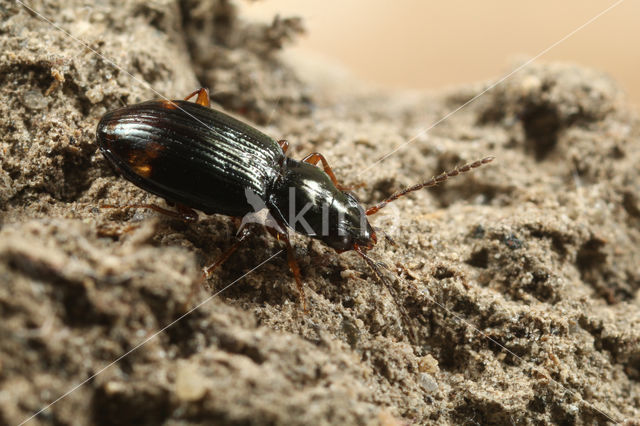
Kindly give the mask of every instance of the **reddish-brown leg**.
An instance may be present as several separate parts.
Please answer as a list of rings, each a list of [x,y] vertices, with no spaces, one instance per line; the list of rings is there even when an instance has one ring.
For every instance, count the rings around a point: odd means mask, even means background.
[[[288,264],[294,276],[301,301],[303,305],[303,309],[306,314],[308,311],[305,293],[304,292],[304,287],[302,282],[300,269],[295,256],[294,250],[288,237],[285,233],[282,233],[273,228],[266,227],[267,230],[275,237],[279,240],[283,240],[286,244]]]
[[[325,157],[320,153],[316,152],[309,155],[301,161],[314,165],[316,165],[319,161],[322,162],[323,168],[325,172],[330,178],[336,187],[338,189],[342,191],[348,190],[348,188],[340,184],[337,180],[333,171],[329,165]]]
[[[222,265],[237,249],[240,245],[247,237],[251,235],[252,231],[247,228],[240,231],[240,234],[230,248],[229,248],[218,257],[211,265],[207,266],[202,270],[203,274],[203,281],[209,278],[215,269]]]
[[[203,106],[208,107],[210,106],[210,101],[208,89],[204,88],[201,88],[197,90],[188,95],[184,100],[186,101],[188,100],[197,94],[197,97],[195,103],[196,103]]]
[[[177,211],[169,210],[153,204],[134,204],[118,206],[118,205],[107,205],[101,205],[100,208],[122,209],[141,208],[150,209],[170,217],[180,219],[186,222],[191,223],[196,222],[198,218],[197,212],[184,205],[178,204],[176,206]]]
[[[119,227],[106,228],[108,227],[101,227],[97,229],[98,236],[103,238],[105,237],[110,238],[114,238],[119,237],[132,231],[139,228],[139,225],[126,225],[128,226],[117,228]]]
[[[289,147],[289,142],[286,140],[279,140],[278,143],[283,151],[283,153],[286,153]]]
[[[183,220],[190,223],[194,223],[197,222],[198,218],[198,213],[189,207],[185,205],[177,203],[175,207]]]
[[[299,294],[301,300],[303,305],[303,309],[305,313],[308,312],[306,298],[300,272],[299,266],[295,257],[294,249],[293,248],[288,237],[283,234],[284,238],[287,248],[287,252],[288,264],[294,276]]]
[[[200,287],[211,275],[216,269],[220,266],[236,251],[239,246],[251,233],[250,229],[244,228],[240,233],[233,245],[224,252],[211,264],[203,268],[201,278],[192,283],[190,292],[188,296],[185,308],[189,307],[197,291]]]

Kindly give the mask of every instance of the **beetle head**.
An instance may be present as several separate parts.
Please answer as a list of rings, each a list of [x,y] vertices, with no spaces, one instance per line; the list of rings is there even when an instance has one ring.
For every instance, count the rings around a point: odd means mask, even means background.
[[[340,197],[336,197],[330,207],[329,217],[330,217],[330,225],[329,232],[321,238],[326,244],[339,252],[353,250],[355,245],[367,250],[370,249],[376,244],[377,240],[376,235],[366,216],[365,211],[353,195],[346,193],[342,193]],[[331,220],[332,216],[336,220]]]

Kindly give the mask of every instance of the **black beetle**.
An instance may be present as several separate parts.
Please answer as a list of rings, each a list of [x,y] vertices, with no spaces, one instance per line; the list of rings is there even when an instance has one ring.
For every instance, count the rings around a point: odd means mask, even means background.
[[[494,158],[488,157],[441,174],[426,182],[412,186],[365,210],[354,197],[341,186],[323,155],[316,152],[299,161],[285,156],[289,144],[285,140],[277,141],[254,128],[228,115],[210,108],[208,90],[201,88],[182,100],[150,101],[117,109],[104,115],[97,127],[97,142],[103,154],[125,178],[141,188],[164,198],[177,208],[176,212],[153,205],[134,205],[121,207],[145,207],[189,221],[197,220],[196,209],[208,214],[222,214],[234,217],[244,217],[265,207],[270,215],[269,220],[263,223],[271,233],[286,243],[289,264],[306,310],[306,304],[299,269],[285,228],[323,241],[339,253],[355,249],[380,277],[376,263],[365,253],[376,244],[376,234],[366,218],[407,193],[438,184],[448,178],[490,162]],[[237,242],[211,266],[204,268],[204,277],[224,261],[250,233],[246,227],[241,227]],[[197,95],[196,103],[187,101]],[[315,166],[322,162],[323,170]]]

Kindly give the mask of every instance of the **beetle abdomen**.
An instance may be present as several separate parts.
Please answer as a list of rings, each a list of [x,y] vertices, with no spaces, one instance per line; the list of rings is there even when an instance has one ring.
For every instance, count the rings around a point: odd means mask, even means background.
[[[233,216],[241,216],[253,210],[246,200],[245,190],[249,189],[264,201],[269,187],[278,175],[281,161],[284,157],[282,150],[275,140],[253,128],[221,112],[186,101],[152,101],[122,108],[106,114],[98,124],[97,141],[103,153],[126,178],[141,188],[172,201],[184,204],[209,214],[218,213]]]

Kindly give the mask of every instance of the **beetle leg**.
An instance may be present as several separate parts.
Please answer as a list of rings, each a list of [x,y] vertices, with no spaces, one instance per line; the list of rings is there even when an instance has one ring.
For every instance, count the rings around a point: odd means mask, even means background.
[[[284,140],[279,140],[277,141],[283,151],[283,153],[286,153],[289,147],[289,143],[288,141],[283,139]]]
[[[203,281],[209,278],[214,270],[221,265],[236,251],[239,246],[252,232],[249,228],[243,228],[240,233],[233,245],[228,249],[220,256],[210,265],[203,268]]]
[[[198,213],[189,207],[183,204],[177,204],[175,206],[178,212],[181,216],[182,220],[189,223],[193,223],[197,222],[198,218]]]
[[[284,140],[278,140],[277,142],[281,148],[283,152],[285,155],[289,147],[289,143],[288,141],[283,139]],[[283,164],[286,159],[286,156],[284,156],[280,159],[279,164],[282,167]]]
[[[300,270],[295,255],[294,250],[291,244],[289,239],[286,234],[282,234],[284,238],[283,238],[287,246],[287,252],[288,264],[294,276],[299,294],[301,300],[303,305],[303,309],[305,313],[308,312],[306,297],[304,292],[304,288],[302,283]]]
[[[177,211],[170,210],[153,204],[136,204],[124,205],[122,206],[105,204],[100,206],[100,208],[125,209],[142,208],[153,210],[164,215],[182,220],[189,223],[197,222],[198,217],[197,213],[193,210],[186,206],[179,204],[176,205]]]
[[[335,176],[332,169],[329,165],[325,157],[321,153],[315,152],[305,157],[302,161],[314,165],[316,165],[319,161],[322,162],[323,168],[325,172],[333,182],[337,189],[342,190],[340,191],[348,190],[348,188],[340,184]]]
[[[275,237],[279,240],[283,240],[285,242],[287,251],[287,258],[289,267],[294,276],[301,301],[303,305],[303,309],[306,314],[308,311],[305,293],[304,292],[304,287],[302,282],[300,269],[296,259],[294,249],[286,233],[280,232],[274,228],[266,227],[267,230]]]
[[[204,88],[201,88],[197,90],[188,95],[184,100],[186,101],[188,100],[197,94],[197,97],[195,103],[196,103],[203,106],[208,107],[210,106],[210,101],[208,89]]]
[[[98,237],[117,238],[139,228],[139,225],[128,225],[128,226],[117,228],[99,227],[97,230]]]
[[[237,249],[242,242],[253,232],[247,228],[241,230],[239,235],[233,245],[224,252],[211,264],[203,268],[200,279],[193,281],[191,285],[191,289],[186,301],[185,308],[186,310],[191,304],[191,302],[197,291],[204,282],[210,277],[214,270],[224,263]]]

